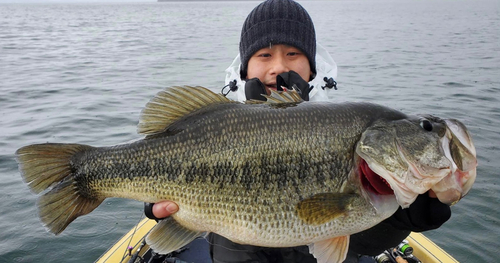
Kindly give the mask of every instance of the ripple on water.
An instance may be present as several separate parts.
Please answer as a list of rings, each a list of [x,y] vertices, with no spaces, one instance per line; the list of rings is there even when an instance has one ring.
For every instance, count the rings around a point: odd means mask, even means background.
[[[31,251],[35,251],[39,246],[39,242],[37,241],[36,241],[31,240],[27,241],[20,246],[19,249],[28,253]]]
[[[26,204],[32,201],[32,198],[21,198],[16,201],[16,202],[11,205],[12,208],[19,208],[26,207]]]
[[[67,229],[63,232],[65,236],[71,237],[79,239],[94,239],[98,237],[104,236],[110,233],[115,231],[117,228],[117,216],[110,214],[91,214],[90,216],[86,217],[84,222],[82,217],[79,224],[72,227],[70,226],[75,223],[70,224],[69,229]]]
[[[446,82],[442,84],[449,87],[458,87],[462,88],[473,87],[472,85],[464,84],[465,83],[450,82]]]

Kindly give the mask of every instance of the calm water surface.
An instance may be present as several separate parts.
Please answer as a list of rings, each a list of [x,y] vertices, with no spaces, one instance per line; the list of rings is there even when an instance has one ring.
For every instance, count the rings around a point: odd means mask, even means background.
[[[135,133],[140,111],[153,95],[164,87],[175,85],[203,85],[218,91],[223,86],[224,70],[238,52],[239,33],[245,17],[258,2],[195,2],[103,4],[0,4],[0,216],[0,262],[92,262],[142,217],[142,203],[124,199],[108,199],[90,215],[79,218],[57,237],[50,234],[40,224],[35,206],[36,198],[21,180],[14,157],[15,150],[27,144],[47,142],[70,142],[91,144],[97,146],[112,145],[142,138]],[[453,208],[453,216],[443,227],[425,234],[461,262],[497,262],[500,231],[499,213],[500,190],[498,172],[500,129],[500,10],[498,1],[471,1],[302,1],[315,22],[319,42],[329,50],[339,66],[339,89],[331,97],[332,101],[371,101],[389,106],[410,114],[427,113],[463,120],[473,135],[479,159],[478,178],[470,194]]]

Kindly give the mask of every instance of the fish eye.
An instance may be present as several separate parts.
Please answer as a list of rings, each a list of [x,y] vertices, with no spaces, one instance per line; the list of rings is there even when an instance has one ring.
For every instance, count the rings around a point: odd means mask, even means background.
[[[433,126],[431,122],[429,120],[425,119],[424,119],[420,121],[420,125],[423,129],[427,131],[431,131],[433,130]]]

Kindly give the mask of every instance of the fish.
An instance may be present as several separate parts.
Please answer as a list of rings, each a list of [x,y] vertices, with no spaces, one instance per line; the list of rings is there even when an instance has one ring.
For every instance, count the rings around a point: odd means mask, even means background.
[[[390,216],[400,207],[408,208],[418,195],[433,190],[440,201],[454,205],[470,191],[476,176],[477,158],[472,138],[465,125],[456,119],[443,119],[430,115],[409,115],[382,105],[364,102],[304,102],[295,90],[272,92],[266,102],[252,101],[245,103],[232,101],[203,87],[178,86],[164,89],[151,99],[141,113],[137,131],[145,137],[130,143],[98,147],[81,144],[46,143],[24,146],[15,152],[22,178],[33,192],[40,195],[37,202],[40,219],[48,230],[57,235],[78,217],[90,213],[107,198],[113,197],[133,199],[153,203],[171,199],[179,205],[179,212],[158,222],[146,238],[147,243],[158,253],[169,253],[210,232],[219,234],[237,243],[269,247],[288,247],[306,245],[319,262],[342,262],[346,257],[350,235],[372,227]]]

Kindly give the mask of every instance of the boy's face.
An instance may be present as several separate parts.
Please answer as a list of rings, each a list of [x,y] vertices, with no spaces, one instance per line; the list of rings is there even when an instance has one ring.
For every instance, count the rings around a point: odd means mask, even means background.
[[[309,81],[310,77],[312,74],[308,59],[299,49],[291,46],[280,44],[269,47],[263,48],[254,53],[249,60],[247,68],[247,79],[257,78],[264,84],[268,95],[270,94],[270,89],[276,90],[276,77],[280,74],[292,70],[298,73],[305,81]]]

